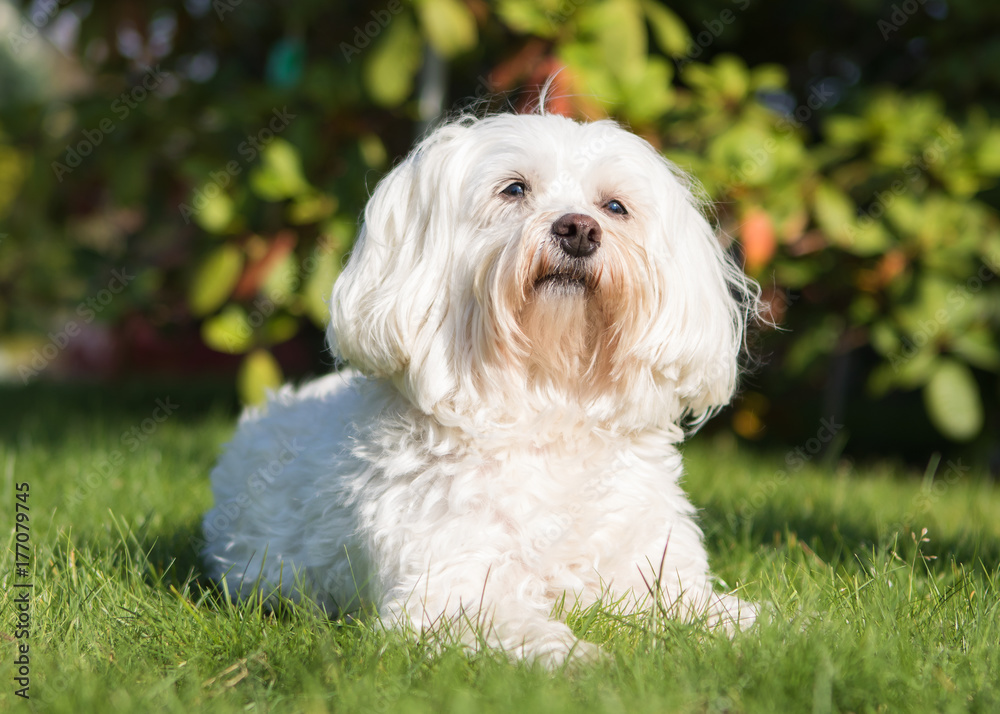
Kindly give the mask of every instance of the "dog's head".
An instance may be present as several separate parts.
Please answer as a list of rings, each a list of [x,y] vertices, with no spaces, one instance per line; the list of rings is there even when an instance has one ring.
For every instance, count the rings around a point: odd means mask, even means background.
[[[535,114],[466,119],[438,128],[378,185],[366,209],[364,224],[350,261],[334,287],[329,338],[334,353],[369,375],[393,379],[411,403],[454,423],[482,414],[484,419],[510,421],[553,405],[580,407],[594,420],[630,430],[699,420],[730,400],[735,386],[746,318],[755,301],[754,287],[726,255],[682,174],[643,140],[609,121],[581,124],[557,115]]]

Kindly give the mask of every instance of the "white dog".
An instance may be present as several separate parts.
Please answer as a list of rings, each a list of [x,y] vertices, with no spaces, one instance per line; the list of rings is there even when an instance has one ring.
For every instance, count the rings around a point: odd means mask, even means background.
[[[746,319],[756,304],[756,288],[727,257],[684,177],[646,142],[609,121],[581,124],[558,115],[533,114],[464,118],[435,130],[375,188],[351,259],[333,289],[329,339],[333,353],[357,369],[324,377],[300,389],[282,388],[264,408],[249,410],[212,475],[216,507],[204,518],[209,572],[236,596],[255,592],[308,598],[336,614],[373,604],[383,621],[415,632],[446,625],[469,645],[485,644],[551,664],[594,651],[551,613],[560,600],[588,604],[607,597],[628,608],[665,607],[682,619],[700,618],[731,629],[754,622],[755,607],[729,594],[716,594],[694,509],[679,486],[683,468],[677,446],[686,432],[729,401],[735,388]]]

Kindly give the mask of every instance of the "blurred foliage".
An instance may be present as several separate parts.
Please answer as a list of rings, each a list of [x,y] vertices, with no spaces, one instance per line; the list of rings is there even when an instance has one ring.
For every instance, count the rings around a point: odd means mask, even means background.
[[[739,434],[756,439],[766,425],[795,439],[804,395],[815,395],[817,413],[842,415],[856,404],[876,413],[892,394],[920,394],[928,420],[946,439],[995,444],[1000,399],[1000,190],[1000,124],[996,120],[1000,41],[986,29],[1000,20],[1000,7],[970,0],[905,4],[852,0],[830,8],[806,8],[787,0],[759,7],[751,0],[708,0],[668,6],[654,0],[428,0],[346,3],[306,0],[283,6],[227,0],[179,2],[58,4],[48,17],[36,2],[7,17],[0,70],[0,235],[0,299],[0,334],[43,334],[80,315],[80,303],[106,286],[111,267],[126,267],[136,278],[95,317],[107,325],[142,324],[163,335],[193,327],[213,352],[245,356],[238,375],[241,392],[251,402],[284,377],[274,351],[297,337],[321,335],[329,290],[356,231],[357,218],[373,185],[441,109],[472,100],[478,107],[525,106],[538,95],[525,90],[556,76],[549,110],[584,118],[617,117],[698,178],[717,205],[719,223],[762,286],[774,329],[764,328],[758,349],[769,356],[732,416]],[[63,49],[58,53],[40,37],[46,34]]]

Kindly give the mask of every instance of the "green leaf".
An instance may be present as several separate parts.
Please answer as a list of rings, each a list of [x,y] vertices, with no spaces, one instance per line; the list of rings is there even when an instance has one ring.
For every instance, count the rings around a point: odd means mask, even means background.
[[[662,5],[655,0],[647,0],[641,4],[659,47],[667,54],[676,57],[684,56],[688,52],[691,42],[690,34],[685,24],[672,10]]]
[[[991,175],[1000,175],[1000,129],[991,129],[979,146],[976,155],[976,160],[979,168],[984,174]]]
[[[927,384],[937,369],[941,361],[937,350],[931,345],[919,346],[912,342],[905,343],[900,352],[889,356],[889,362],[894,374],[893,386],[908,390],[912,390]]]
[[[963,332],[954,336],[949,346],[952,351],[974,366],[994,371],[1000,368],[1000,347],[997,343],[997,338],[991,330],[979,326]]]
[[[268,390],[275,390],[282,385],[283,378],[281,368],[271,353],[262,349],[258,349],[246,356],[241,365],[237,377],[237,388],[241,401],[248,405],[260,405],[266,400]]]
[[[27,178],[30,165],[30,161],[28,152],[23,153],[5,143],[0,143],[0,219],[5,216],[8,208],[13,202],[19,191],[23,181]]]
[[[824,132],[830,144],[835,146],[852,147],[865,140],[869,133],[868,123],[863,119],[851,116],[837,115],[828,118],[824,123]]]
[[[787,70],[780,65],[772,64],[764,64],[756,67],[751,71],[750,80],[750,85],[752,90],[769,89],[782,89],[787,85],[788,79]]]
[[[881,320],[872,325],[870,332],[870,342],[877,352],[883,355],[887,355],[898,352],[902,346],[901,341],[892,326],[888,320]]]
[[[890,245],[892,241],[891,236],[880,221],[872,220],[860,220],[848,230],[848,243],[843,246],[850,253],[861,256],[871,256],[883,253]]]
[[[312,190],[302,172],[301,160],[295,147],[284,139],[276,138],[262,150],[262,164],[250,173],[250,187],[257,195],[268,201],[278,201],[297,196]]]
[[[297,225],[315,223],[330,216],[336,211],[338,204],[336,197],[320,192],[299,195],[288,208],[288,219],[292,224]]]
[[[767,185],[773,177],[775,170],[775,151],[764,148],[777,146],[768,133],[746,122],[741,122],[727,129],[712,140],[708,149],[708,156],[714,166],[726,171],[729,183],[740,183],[752,186]]]
[[[297,318],[287,314],[282,314],[269,318],[264,324],[262,330],[262,340],[264,344],[270,345],[279,344],[292,338],[298,331],[300,322]]]
[[[867,383],[868,391],[875,397],[880,397],[892,389],[913,390],[924,386],[935,372],[940,361],[940,357],[935,349],[926,347],[920,348],[911,343],[901,343],[899,349],[885,355],[886,359],[872,370]]]
[[[203,322],[201,329],[202,341],[213,350],[230,354],[241,354],[250,349],[254,341],[254,330],[244,309],[237,305],[229,305],[221,313]]]
[[[810,261],[796,260],[794,261],[783,261],[775,264],[775,280],[780,284],[792,288],[800,288],[807,285],[818,278],[823,272],[822,267],[817,261]]]
[[[214,182],[208,182],[195,190],[191,203],[195,221],[205,230],[210,233],[219,234],[226,232],[232,222],[235,215],[235,206],[233,201],[227,193]]]
[[[932,422],[941,433],[954,441],[969,441],[979,433],[983,424],[983,409],[977,384],[971,371],[967,366],[954,360],[942,359],[937,370],[923,390],[925,407]]]
[[[586,7],[580,11],[579,20],[581,30],[586,36],[595,38],[598,53],[597,57],[614,76],[625,82],[635,82],[641,79],[647,59],[647,32],[638,3],[633,0],[608,0],[601,3]]]
[[[372,49],[363,67],[362,75],[365,88],[374,101],[381,106],[393,107],[403,102],[411,93],[415,76],[420,67],[422,54],[422,41],[411,20],[407,15],[401,15],[391,22],[376,45]]]
[[[820,323],[802,332],[788,351],[785,358],[785,365],[790,372],[799,374],[815,362],[829,355],[834,349],[842,329],[840,319],[834,316],[829,316]]]
[[[849,307],[849,314],[853,325],[866,325],[871,323],[879,314],[880,308],[878,301],[871,295],[861,293],[855,295]]]
[[[466,5],[458,0],[420,0],[415,5],[421,27],[431,46],[445,59],[451,58],[474,47],[477,43],[478,35],[475,17]]]
[[[634,121],[650,121],[662,115],[673,104],[673,95],[671,87],[672,67],[660,57],[651,57],[647,63],[641,76],[637,82],[627,84],[625,103],[627,115]]]
[[[244,262],[243,253],[233,245],[224,245],[209,253],[203,261],[195,274],[189,290],[188,302],[192,313],[197,316],[204,316],[214,311],[223,304],[230,295],[242,273]]]
[[[385,164],[388,158],[386,149],[382,141],[376,134],[369,133],[361,136],[358,141],[358,147],[365,164],[370,168],[382,168]]]
[[[831,241],[841,246],[849,245],[853,240],[851,235],[855,220],[855,208],[853,202],[839,189],[829,182],[823,182],[818,185],[814,195],[813,204],[817,221],[820,227]]]
[[[914,298],[905,304],[900,304],[895,311],[895,317],[905,333],[914,343],[939,345],[948,335],[964,330],[964,324],[976,314],[975,298],[966,299],[949,279],[937,273],[926,271],[917,276],[916,292]]]
[[[270,300],[276,304],[281,305],[285,304],[294,293],[299,283],[298,273],[299,269],[294,253],[289,253],[271,267],[262,285],[262,292]]]
[[[339,274],[341,254],[335,251],[316,252],[314,259],[313,268],[307,279],[303,293],[306,312],[312,321],[319,327],[325,327],[329,321],[330,311],[330,298],[334,282]]]
[[[544,37],[551,37],[556,34],[561,24],[567,21],[576,9],[576,5],[568,4],[564,12],[561,2],[555,3],[555,7],[549,8],[542,8],[540,3],[535,0],[503,0],[498,4],[497,13],[508,27],[516,32]]]
[[[701,94],[708,95],[713,92],[718,92],[718,88],[715,74],[712,68],[708,65],[698,62],[691,62],[684,65],[680,72],[681,79],[692,89]]]
[[[905,193],[896,197],[886,205],[886,216],[894,227],[904,236],[918,236],[925,224],[923,205],[912,195]]]
[[[736,102],[741,101],[746,97],[749,87],[749,73],[744,61],[734,55],[724,54],[715,60],[714,65],[720,90],[723,96],[730,101]]]
[[[337,254],[339,260],[341,256],[349,250],[358,231],[359,225],[357,220],[340,215],[329,220],[323,225],[320,237],[317,242],[314,257],[318,258],[327,253]],[[311,259],[307,258],[304,262],[304,268],[307,273],[312,271]]]
[[[594,96],[599,97],[610,106],[618,105],[622,100],[619,84],[615,79],[607,65],[602,61],[598,53],[590,43],[576,42],[568,42],[558,47],[559,58]]]

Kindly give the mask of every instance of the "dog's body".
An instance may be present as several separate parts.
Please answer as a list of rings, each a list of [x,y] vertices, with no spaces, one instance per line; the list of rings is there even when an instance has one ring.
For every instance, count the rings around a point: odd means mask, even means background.
[[[286,387],[261,410],[249,410],[212,476],[217,507],[204,519],[210,573],[244,596],[258,588],[294,597],[305,594],[335,614],[373,603],[384,622],[418,630],[446,624],[470,645],[483,640],[517,655],[557,662],[587,650],[550,612],[563,597],[586,604],[608,597],[631,609],[661,603],[679,616],[732,626],[752,623],[756,609],[730,595],[715,594],[693,508],[680,489],[682,423],[702,419],[731,398],[752,287],[726,257],[684,184],[648,144],[608,122],[581,125],[558,116],[530,115],[459,121],[436,131],[380,184],[371,200],[354,255],[334,289],[330,335],[333,352],[360,370],[328,376],[296,392]]]

